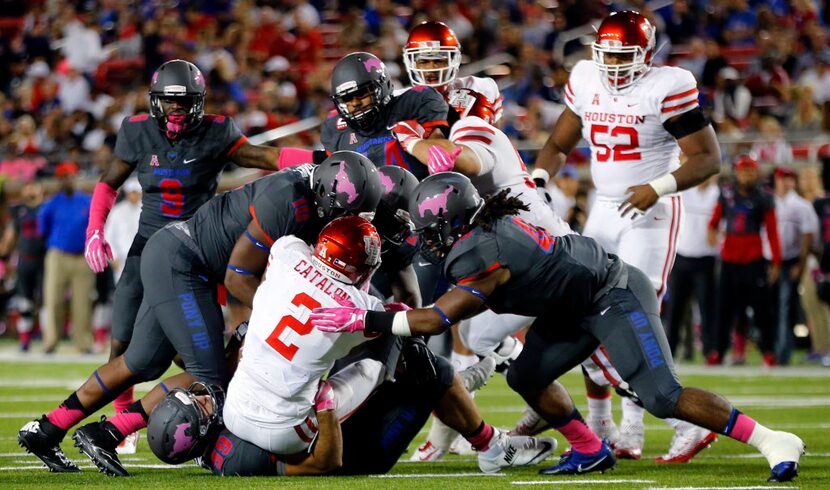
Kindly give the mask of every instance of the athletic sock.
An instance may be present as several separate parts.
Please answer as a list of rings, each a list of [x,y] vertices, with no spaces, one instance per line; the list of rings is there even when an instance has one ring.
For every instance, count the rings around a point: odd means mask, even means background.
[[[643,423],[645,409],[637,404],[629,398],[623,397],[621,401],[622,415],[622,419],[621,423],[627,425],[637,425]]]
[[[75,391],[70,396],[55,409],[46,415],[47,418],[52,424],[65,431],[72,427],[89,415],[80,402]]]
[[[553,428],[560,432],[570,444],[575,451],[585,454],[592,454],[598,452],[602,447],[602,442],[599,438],[585,423],[579,411],[575,408],[569,417],[558,423],[552,423]]]
[[[122,438],[147,426],[148,417],[139,400],[130,405],[130,407],[109,419],[109,422],[113,424],[120,433]]]
[[[478,428],[470,434],[463,436],[477,452],[486,451],[490,448],[490,445],[493,440],[496,433],[495,429],[490,425],[483,421]]]
[[[135,401],[134,398],[134,388],[131,386],[125,390],[113,400],[113,404],[116,414],[128,409]]]
[[[588,409],[588,414],[589,418],[600,420],[612,420],[612,404],[611,402],[612,396],[610,392],[605,396],[596,398],[589,394],[587,395]]]

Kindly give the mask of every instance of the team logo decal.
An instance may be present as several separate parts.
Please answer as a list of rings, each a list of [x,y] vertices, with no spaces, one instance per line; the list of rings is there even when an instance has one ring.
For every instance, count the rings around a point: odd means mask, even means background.
[[[595,93],[592,101],[592,105],[600,105],[599,93]]]
[[[354,145],[358,143],[357,138],[355,133],[351,133],[350,136],[349,140],[349,144]]]
[[[440,216],[442,212],[446,211],[448,198],[449,194],[455,189],[451,184],[446,190],[431,197],[426,198],[419,204],[418,209],[421,217],[425,217],[427,211],[431,212],[436,217]]]
[[[161,164],[159,164],[158,156],[155,154],[154,153],[151,157],[150,164],[149,162],[150,166],[157,167]]]

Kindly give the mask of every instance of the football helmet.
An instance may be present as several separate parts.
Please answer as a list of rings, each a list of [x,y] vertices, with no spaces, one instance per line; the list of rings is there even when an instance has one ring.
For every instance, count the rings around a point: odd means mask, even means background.
[[[415,189],[409,208],[411,218],[420,240],[422,257],[435,264],[440,263],[461,235],[466,232],[467,228],[484,205],[484,201],[480,196],[468,177],[456,172],[441,172],[430,176],[421,181]]]
[[[494,106],[483,94],[467,88],[454,89],[450,92],[448,102],[449,106],[457,112],[460,118],[471,116],[479,117],[489,124],[493,124],[496,118]]]
[[[331,97],[339,114],[352,129],[360,131],[371,129],[378,123],[384,107],[390,102],[393,92],[392,81],[383,62],[374,55],[364,52],[356,52],[345,56],[337,63],[333,71],[331,81]],[[369,106],[360,108],[350,113],[347,103],[355,97],[362,97],[370,94],[373,100]]]
[[[324,227],[319,236],[311,258],[313,264],[338,281],[360,287],[370,278],[381,262],[381,239],[376,229],[369,221],[357,216],[345,216],[334,220]]]
[[[314,194],[318,216],[326,220],[330,220],[344,214],[359,215],[371,219],[381,198],[383,192],[377,169],[369,159],[363,155],[352,151],[340,151],[332,154],[318,165],[313,168],[311,179],[312,190]]]
[[[596,40],[592,45],[593,61],[599,69],[602,75],[601,79],[606,88],[612,93],[618,93],[624,89],[633,85],[650,70],[655,47],[656,29],[644,16],[635,11],[619,11],[611,14],[603,20],[596,34]],[[617,64],[608,62],[608,55],[630,58],[630,61]]]
[[[383,239],[396,246],[400,245],[412,234],[412,227],[409,212],[409,200],[418,184],[417,179],[406,169],[396,166],[383,166],[378,169],[381,184],[384,192],[379,205],[373,222]]]
[[[430,21],[425,21],[412,29],[403,51],[403,59],[405,67],[413,85],[420,86],[428,86],[442,89],[456,78],[461,62],[461,46],[453,30],[442,22]],[[422,60],[446,60],[446,67],[438,68],[418,68],[417,63]]]
[[[147,433],[148,444],[155,455],[161,460],[169,464],[180,464],[200,456],[213,441],[223,427],[222,412],[225,396],[224,390],[218,386],[198,382],[192,384],[188,389],[178,388],[171,390],[153,411],[148,420]]]
[[[205,80],[203,74],[194,64],[184,60],[176,59],[162,64],[154,73],[152,77],[149,91],[151,116],[155,119],[160,129],[172,139],[197,127],[201,122],[204,116]],[[185,114],[172,113],[166,114],[160,101],[165,98],[181,98],[183,106],[188,108]]]

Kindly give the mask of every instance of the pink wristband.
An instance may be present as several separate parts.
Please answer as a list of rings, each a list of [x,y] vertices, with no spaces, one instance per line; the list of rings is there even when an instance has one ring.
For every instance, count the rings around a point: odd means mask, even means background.
[[[278,171],[286,168],[308,163],[313,163],[313,151],[300,148],[287,147],[289,148],[281,148],[279,153],[278,164]]]
[[[109,214],[116,200],[117,191],[108,184],[100,181],[96,186],[94,190],[91,202],[89,217],[89,221],[87,229],[87,236],[94,230],[102,230]]]

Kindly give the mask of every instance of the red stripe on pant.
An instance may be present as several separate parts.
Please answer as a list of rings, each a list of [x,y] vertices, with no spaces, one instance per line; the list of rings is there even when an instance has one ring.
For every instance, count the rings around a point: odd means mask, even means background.
[[[666,256],[664,262],[663,271],[661,275],[661,285],[657,292],[658,305],[662,302],[662,298],[666,290],[668,279],[676,257],[676,244],[679,233],[680,226],[680,215],[681,211],[680,204],[680,198],[676,196],[671,197],[672,209],[672,218],[669,233],[669,244]]]

